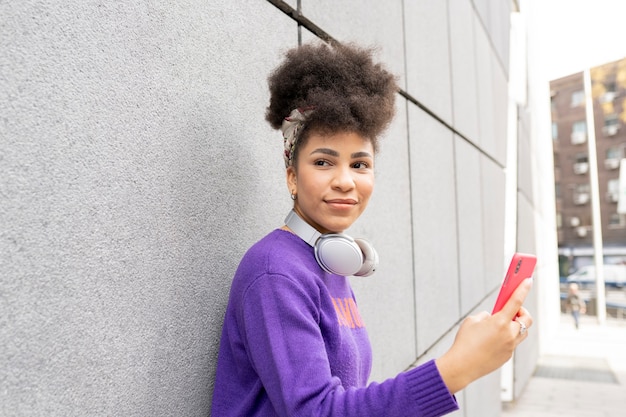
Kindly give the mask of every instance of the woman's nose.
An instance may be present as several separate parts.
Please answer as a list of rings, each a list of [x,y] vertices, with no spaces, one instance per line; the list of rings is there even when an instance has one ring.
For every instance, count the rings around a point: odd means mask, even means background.
[[[350,167],[338,167],[335,172],[333,180],[332,186],[338,189],[345,191],[352,189],[355,185],[355,181]]]

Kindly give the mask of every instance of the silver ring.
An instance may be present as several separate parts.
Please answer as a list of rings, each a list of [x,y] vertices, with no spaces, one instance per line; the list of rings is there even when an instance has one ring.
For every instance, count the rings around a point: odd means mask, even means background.
[[[515,320],[520,324],[520,335],[522,335],[527,331],[527,327],[525,323],[522,321],[518,319]]]

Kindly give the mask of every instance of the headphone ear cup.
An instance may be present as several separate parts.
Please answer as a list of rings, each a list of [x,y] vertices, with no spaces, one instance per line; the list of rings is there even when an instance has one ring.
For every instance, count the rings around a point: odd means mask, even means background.
[[[326,271],[337,275],[346,276],[353,275],[361,269],[364,261],[364,255],[360,247],[351,236],[343,234],[325,234],[320,236],[315,245],[315,256],[320,266]]]
[[[354,275],[357,276],[370,276],[375,272],[379,262],[379,258],[377,253],[373,246],[365,239],[354,239],[357,244],[360,248],[363,254],[363,263],[361,267]]]

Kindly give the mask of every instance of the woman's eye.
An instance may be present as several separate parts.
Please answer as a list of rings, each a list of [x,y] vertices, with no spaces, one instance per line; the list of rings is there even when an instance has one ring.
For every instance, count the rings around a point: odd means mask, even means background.
[[[367,163],[363,162],[356,162],[357,163],[353,164],[353,167],[357,169],[361,169],[368,168],[369,166]]]
[[[325,160],[316,160],[314,163],[314,165],[319,166],[328,166],[329,164],[329,162]]]

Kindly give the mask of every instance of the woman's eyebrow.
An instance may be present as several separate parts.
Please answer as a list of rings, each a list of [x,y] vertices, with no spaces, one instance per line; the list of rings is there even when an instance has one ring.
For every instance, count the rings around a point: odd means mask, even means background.
[[[338,157],[339,155],[340,154],[336,151],[328,148],[317,148],[310,153],[311,155],[316,153],[320,153],[332,156]]]
[[[311,152],[311,155],[316,153],[320,153],[336,157],[340,156],[338,152],[332,149],[326,148],[317,148]],[[364,151],[360,151],[351,154],[351,158],[373,158],[373,156],[368,152]]]
[[[373,158],[373,157],[369,152],[363,151],[359,151],[361,152],[356,152],[351,154],[351,158]]]

